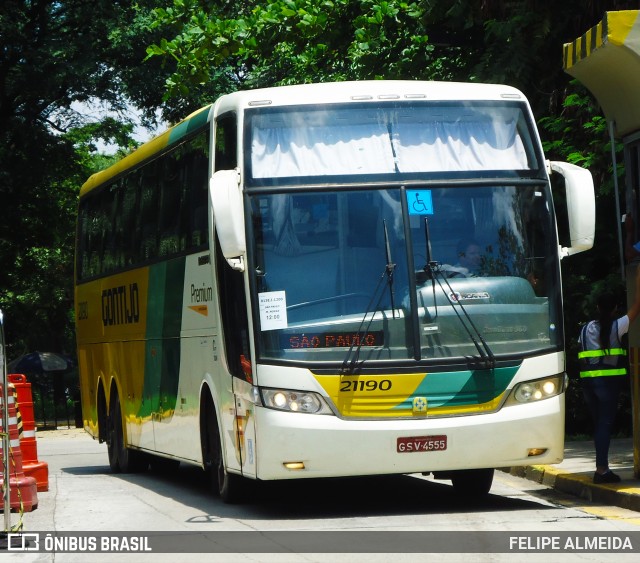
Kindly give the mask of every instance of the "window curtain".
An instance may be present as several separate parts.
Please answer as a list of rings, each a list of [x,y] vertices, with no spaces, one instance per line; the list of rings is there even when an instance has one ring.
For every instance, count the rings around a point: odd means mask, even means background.
[[[392,121],[380,119],[373,123],[340,124],[328,121],[326,125],[257,127],[253,130],[251,159],[253,178],[282,178],[320,176],[409,173],[446,171],[501,170],[519,170],[529,168],[527,156],[517,128],[517,120],[520,113],[518,109],[500,108],[493,113],[483,112],[468,113],[455,120],[431,118],[426,120],[416,111],[415,120]]]

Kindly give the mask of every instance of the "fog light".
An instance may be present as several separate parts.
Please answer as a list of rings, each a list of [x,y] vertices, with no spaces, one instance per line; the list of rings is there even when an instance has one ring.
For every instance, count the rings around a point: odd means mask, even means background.
[[[547,452],[547,448],[532,448],[528,449],[528,457],[540,456]]]
[[[520,385],[517,389],[514,395],[518,401],[523,402],[528,402],[533,398],[535,391],[534,387],[531,385]]]
[[[298,462],[285,462],[283,463],[284,467],[290,470],[301,470],[305,469],[305,467],[304,462],[300,461],[296,461]]]

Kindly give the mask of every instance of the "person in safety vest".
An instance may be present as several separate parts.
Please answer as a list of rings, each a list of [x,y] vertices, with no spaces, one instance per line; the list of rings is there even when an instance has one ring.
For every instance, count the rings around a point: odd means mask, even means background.
[[[593,477],[593,483],[617,483],[621,478],[609,469],[608,459],[611,431],[616,415],[620,390],[627,380],[626,358],[627,352],[620,340],[628,332],[630,324],[640,315],[640,265],[636,275],[635,301],[625,316],[617,318],[618,300],[612,292],[603,292],[597,299],[598,319],[589,321],[582,328],[579,341],[582,348],[578,355],[581,381],[585,401],[590,411],[594,424],[594,439],[596,454],[596,470]]]

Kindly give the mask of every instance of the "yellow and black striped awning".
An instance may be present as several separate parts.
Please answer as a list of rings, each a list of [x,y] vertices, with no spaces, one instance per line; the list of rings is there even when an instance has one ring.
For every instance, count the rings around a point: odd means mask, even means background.
[[[571,43],[564,44],[563,66],[566,72],[581,81],[592,93],[599,102],[608,121],[614,121],[616,135],[623,136],[640,130],[640,10],[628,10],[627,11],[607,12],[602,21]]]

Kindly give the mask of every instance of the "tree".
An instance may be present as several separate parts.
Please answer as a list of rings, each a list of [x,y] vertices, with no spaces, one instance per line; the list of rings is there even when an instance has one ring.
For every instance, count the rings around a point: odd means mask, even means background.
[[[124,20],[134,15],[128,2],[99,0],[90,3],[82,0],[49,1],[45,0],[4,0],[0,7],[0,120],[0,199],[4,213],[0,222],[0,305],[3,309],[10,357],[34,349],[73,352],[72,298],[73,260],[73,240],[78,189],[97,163],[91,159],[93,145],[98,138],[117,139],[122,143],[129,143],[130,127],[110,119],[83,130],[81,116],[72,104],[98,98],[116,110],[125,108],[127,102],[117,67],[118,53],[109,35],[124,24]]]
[[[268,2],[227,1],[222,4],[208,0],[174,0],[172,5],[154,10],[156,28],[175,32],[148,48],[149,56],[175,63],[175,70],[167,81],[167,96],[182,95],[195,85],[200,86],[211,81],[214,73],[226,72],[232,85],[238,88],[316,81],[379,78],[470,80],[505,82],[523,89],[538,109],[538,101],[558,104],[558,93],[566,82],[561,65],[561,43],[574,39],[599,20],[606,9],[618,9],[633,2],[570,0],[560,4],[531,0],[463,0],[432,2],[393,0],[272,0]]]

